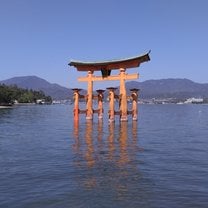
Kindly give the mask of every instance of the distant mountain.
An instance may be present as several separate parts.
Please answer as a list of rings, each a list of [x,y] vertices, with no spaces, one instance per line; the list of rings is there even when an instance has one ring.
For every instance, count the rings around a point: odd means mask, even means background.
[[[199,84],[187,79],[162,79],[158,80],[148,80],[143,82],[131,81],[126,83],[126,87],[128,91],[131,88],[138,88],[141,90],[140,94],[140,98],[146,99],[147,98],[184,98],[195,97],[208,98],[208,84]]]
[[[21,77],[16,77],[9,79],[1,81],[0,82],[1,84],[12,85],[16,85],[19,87],[28,89],[39,90],[43,91],[45,94],[50,96],[54,99],[65,99],[72,98],[73,94],[73,92],[72,90],[65,87],[61,86],[57,84],[53,84],[43,79],[36,76],[25,76]]]
[[[190,80],[186,79],[162,79],[158,80],[148,80],[143,82],[139,82],[135,81],[126,82],[126,86],[128,94],[130,94],[129,89],[134,88],[140,88],[140,98],[146,99],[157,98],[186,98],[195,97],[208,98],[208,84],[204,84],[196,83]],[[25,76],[23,77],[16,77],[2,81],[0,83],[3,83],[7,85],[17,85],[18,87],[36,90],[42,90],[46,95],[50,95],[54,99],[71,99],[73,95],[73,91],[72,90],[57,84],[52,84],[41,78],[34,76]],[[86,94],[86,91],[82,91],[81,95],[82,94]],[[107,96],[108,92],[105,92],[105,97]]]

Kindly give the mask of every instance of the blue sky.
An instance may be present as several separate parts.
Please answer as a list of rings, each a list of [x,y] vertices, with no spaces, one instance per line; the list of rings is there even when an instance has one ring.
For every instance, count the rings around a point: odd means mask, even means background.
[[[151,50],[151,61],[142,64],[139,68],[131,69],[129,73],[139,72],[141,78],[137,81],[142,81],[150,79],[173,78],[187,78],[200,83],[208,83],[208,12],[208,0],[109,0],[4,0],[0,0],[0,80],[6,79],[16,76],[35,75],[45,79],[53,83],[57,83],[69,87],[79,87],[86,88],[86,83],[77,83],[77,77],[81,76],[85,76],[85,73],[77,72],[75,68],[67,66],[71,59],[89,61],[93,61],[115,59],[143,54]],[[106,82],[104,83],[96,83],[95,87],[114,86],[118,84]]]

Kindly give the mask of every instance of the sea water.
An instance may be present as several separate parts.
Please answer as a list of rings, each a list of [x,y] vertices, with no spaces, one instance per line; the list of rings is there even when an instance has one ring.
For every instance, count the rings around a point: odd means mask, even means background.
[[[95,114],[93,121],[86,121],[82,114],[78,123],[73,121],[73,105],[39,105],[21,106],[10,109],[0,109],[0,207],[35,208],[73,207],[77,208],[110,207],[131,207],[154,208],[181,207],[185,208],[208,207],[208,105],[139,105],[139,121],[133,122],[130,116],[128,122],[120,123],[118,119],[113,123],[108,123],[106,103],[104,120],[99,122]]]

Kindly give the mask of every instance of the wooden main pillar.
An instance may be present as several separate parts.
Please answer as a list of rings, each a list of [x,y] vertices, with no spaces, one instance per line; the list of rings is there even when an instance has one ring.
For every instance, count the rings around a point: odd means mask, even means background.
[[[110,87],[106,89],[110,90],[109,91],[109,112],[108,110],[109,118],[109,122],[114,122],[115,120],[115,113],[114,106],[115,92],[114,92],[117,88]]]
[[[135,121],[137,121],[138,117],[138,93],[139,89],[135,88],[131,89],[130,90],[132,94],[131,93],[132,103],[132,119]]]
[[[76,88],[71,89],[74,91],[74,111],[73,109],[74,115],[74,120],[78,120],[79,118],[79,96],[80,98],[79,91],[82,89]]]
[[[103,106],[103,94],[105,90],[102,90],[100,89],[95,91],[98,93],[98,119],[102,119],[103,117],[103,111],[104,113]]]
[[[120,121],[127,121],[128,119],[127,113],[128,109],[127,102],[127,97],[125,83],[125,79],[126,75],[125,73],[126,69],[122,68],[120,68],[120,103],[119,101],[120,107],[119,105],[120,111]]]
[[[92,106],[93,102],[93,81],[92,79],[93,75],[93,71],[88,71],[88,78],[87,76],[88,84],[87,94],[86,107],[86,119],[91,120],[93,119],[93,110]]]

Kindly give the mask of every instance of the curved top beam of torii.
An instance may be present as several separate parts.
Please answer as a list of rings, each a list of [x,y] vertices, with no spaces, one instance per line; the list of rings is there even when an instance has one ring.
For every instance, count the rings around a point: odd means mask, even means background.
[[[67,65],[73,66],[78,69],[76,70],[78,71],[92,71],[109,70],[113,70],[123,68],[125,69],[130,68],[139,67],[140,64],[144,62],[149,61],[150,59],[149,55],[150,51],[148,53],[138,56],[128,58],[113,60],[107,61],[91,62],[87,62],[71,60],[71,62]]]

